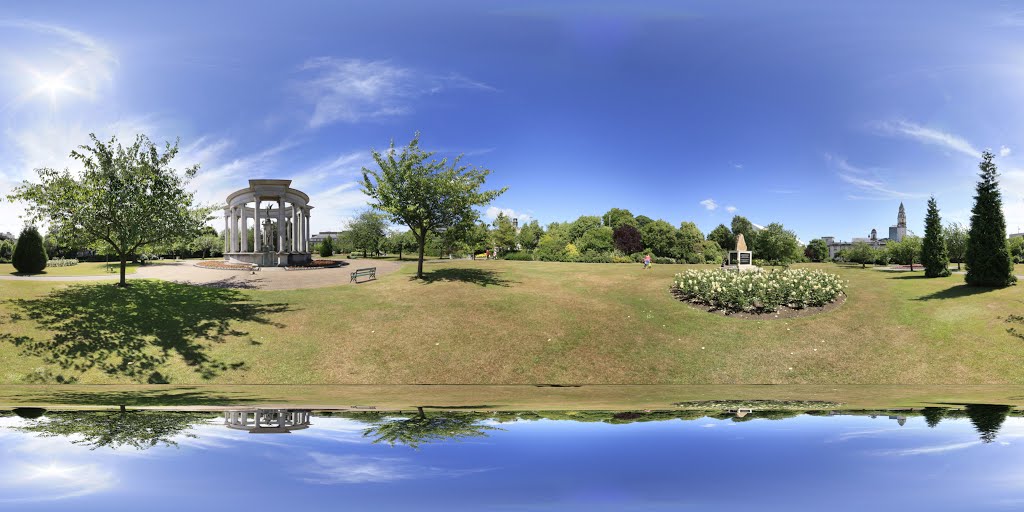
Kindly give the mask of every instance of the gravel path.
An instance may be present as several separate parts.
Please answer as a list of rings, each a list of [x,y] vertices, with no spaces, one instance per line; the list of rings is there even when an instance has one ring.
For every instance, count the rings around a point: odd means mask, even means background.
[[[158,279],[207,286],[248,289],[269,290],[287,290],[329,287],[350,284],[350,273],[358,268],[376,267],[378,277],[396,270],[401,266],[398,262],[388,261],[355,259],[345,261],[348,265],[338,268],[287,271],[280,268],[265,268],[254,274],[248,271],[211,269],[198,267],[191,262],[166,263],[138,268],[136,273],[127,276],[128,279]],[[59,282],[98,281],[115,281],[119,276],[115,275],[79,276],[22,276],[0,275],[0,280],[52,281]]]

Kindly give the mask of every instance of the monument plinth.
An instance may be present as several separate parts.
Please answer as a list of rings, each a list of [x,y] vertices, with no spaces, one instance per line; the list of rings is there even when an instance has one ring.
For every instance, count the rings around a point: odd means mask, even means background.
[[[759,269],[753,264],[752,251],[748,251],[743,234],[739,233],[736,239],[736,249],[728,252],[728,259],[726,267],[731,270],[745,271]]]

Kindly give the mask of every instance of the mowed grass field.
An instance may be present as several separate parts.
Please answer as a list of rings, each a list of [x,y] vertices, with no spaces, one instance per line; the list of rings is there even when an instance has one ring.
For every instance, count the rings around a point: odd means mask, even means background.
[[[365,285],[292,291],[256,291],[203,288],[156,281],[137,281],[126,291],[107,284],[0,281],[0,384],[21,383],[342,384],[1024,384],[1024,340],[1008,333],[1007,315],[1024,313],[1024,285],[992,291],[965,287],[962,274],[940,279],[924,279],[921,272],[895,273],[829,264],[818,265],[849,280],[847,302],[833,311],[801,318],[748,320],[704,312],[673,299],[668,291],[673,275],[691,266],[659,265],[646,272],[637,264],[584,264],[498,261],[429,262],[426,281],[413,280],[414,264]]]

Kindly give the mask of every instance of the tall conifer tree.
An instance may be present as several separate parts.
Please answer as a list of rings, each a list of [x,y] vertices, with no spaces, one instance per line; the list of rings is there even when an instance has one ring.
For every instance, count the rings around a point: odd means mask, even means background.
[[[945,277],[950,275],[949,264],[949,258],[939,212],[935,198],[929,198],[925,223],[925,236],[923,241],[921,261],[924,266],[926,277]]]
[[[973,207],[966,257],[967,271],[965,279],[968,285],[977,286],[998,287],[1009,286],[1016,282],[1012,261],[1006,241],[1006,228],[998,182],[998,171],[993,161],[994,156],[990,151],[984,151],[980,165],[980,180],[976,187],[975,203]]]

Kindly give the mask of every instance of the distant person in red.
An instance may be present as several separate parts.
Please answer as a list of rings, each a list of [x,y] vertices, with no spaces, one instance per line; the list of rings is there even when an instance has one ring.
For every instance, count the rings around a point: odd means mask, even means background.
[[[485,259],[489,260],[490,258],[490,251],[489,249],[485,251]]]
[[[644,257],[643,263],[643,267],[646,271],[647,270],[651,268],[651,256],[652,255],[648,254]]]

